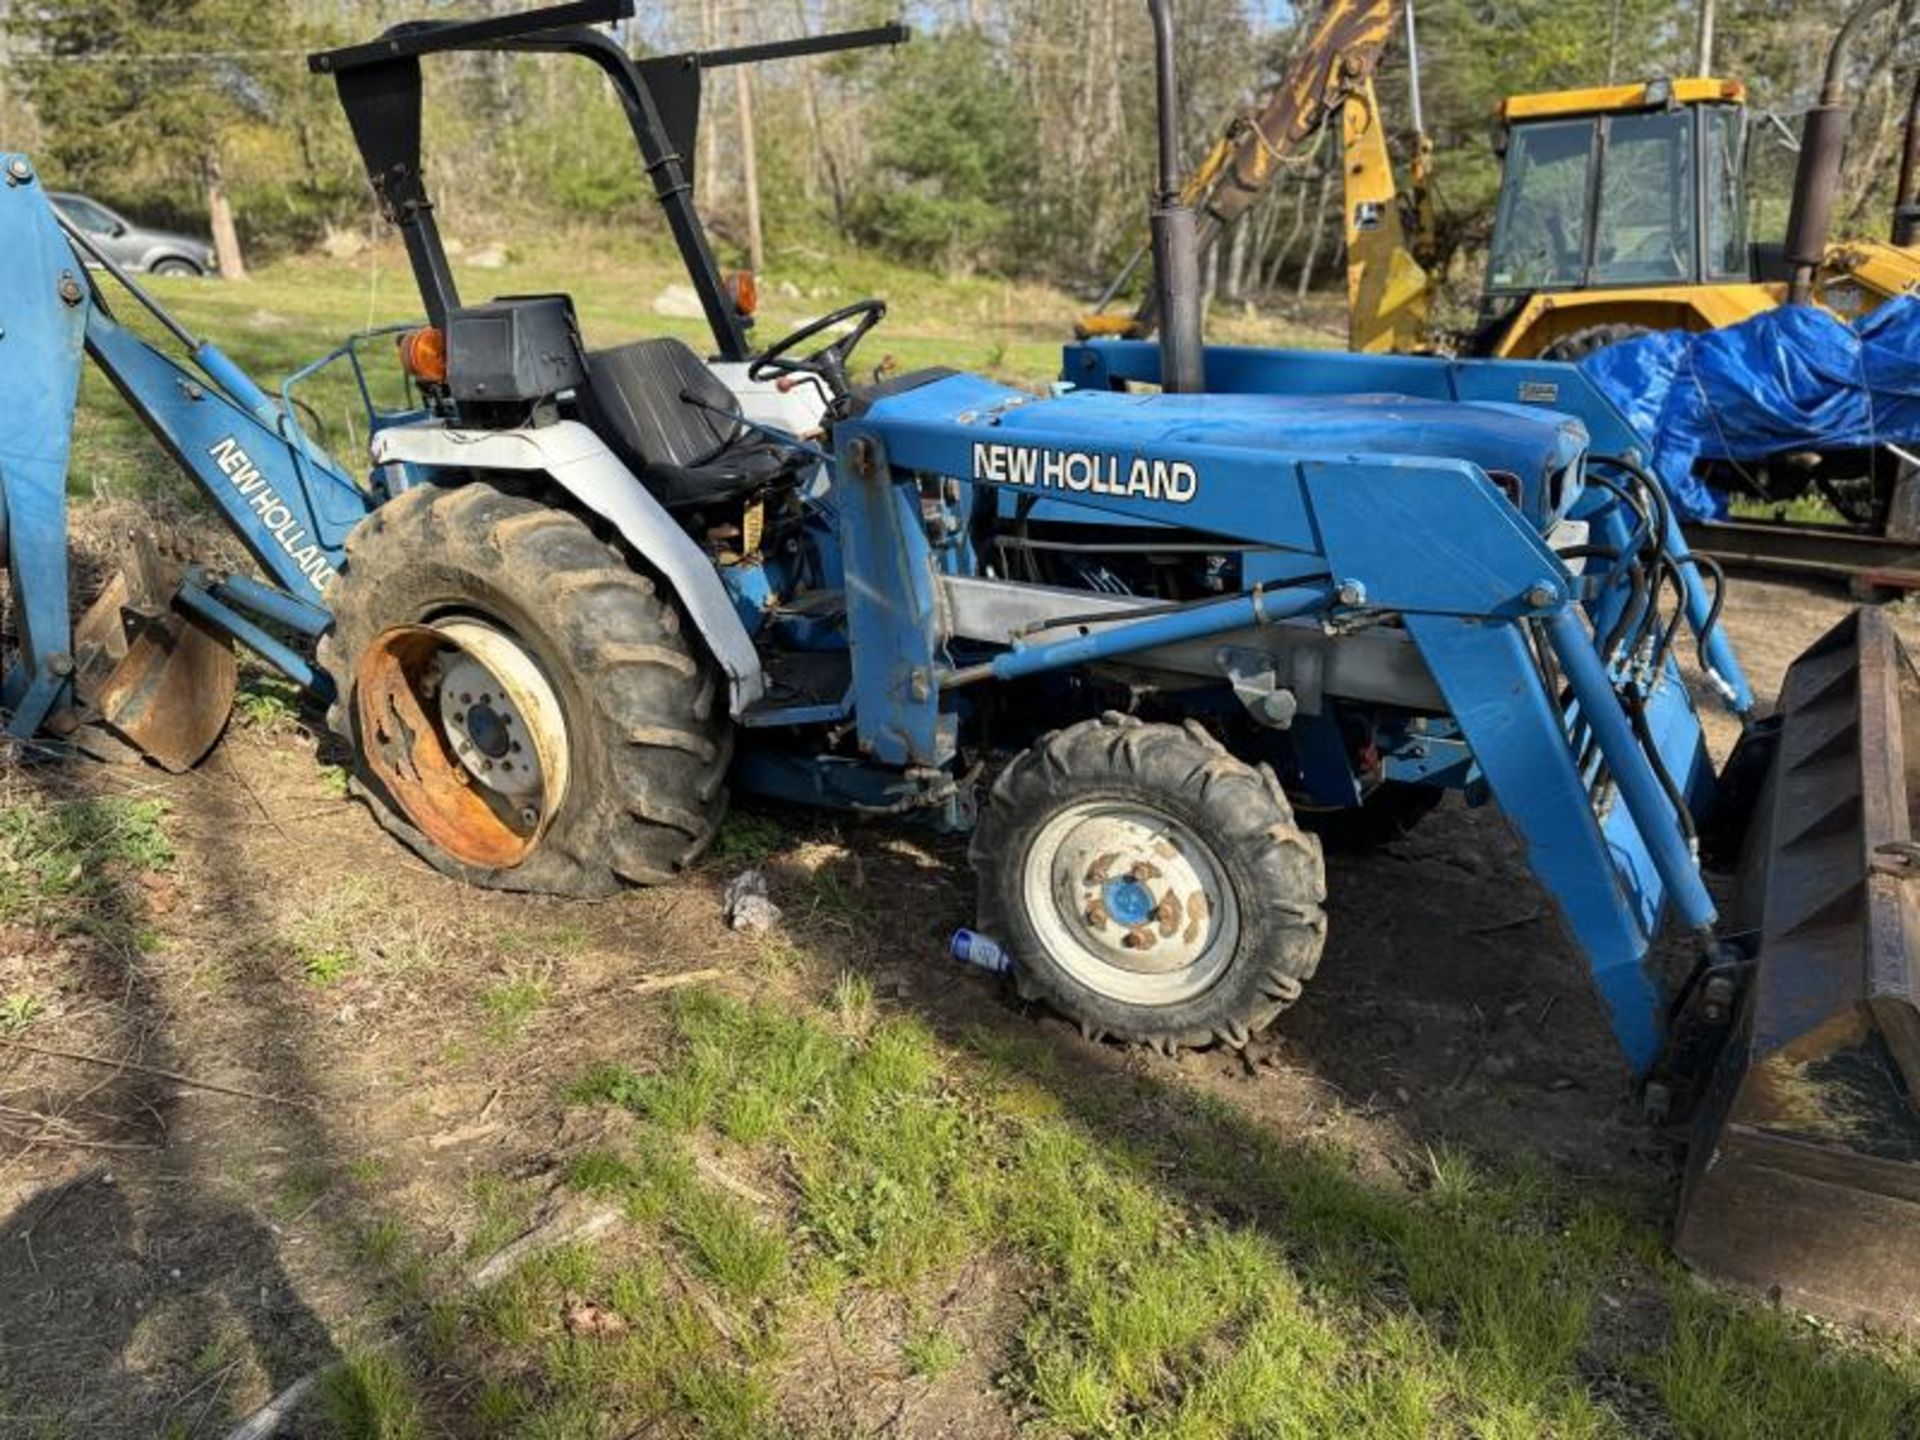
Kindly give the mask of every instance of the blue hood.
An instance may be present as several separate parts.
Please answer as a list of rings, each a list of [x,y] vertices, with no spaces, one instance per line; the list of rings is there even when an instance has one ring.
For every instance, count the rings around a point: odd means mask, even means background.
[[[1002,410],[997,427],[1003,437],[1038,441],[1097,437],[1103,444],[1169,446],[1203,444],[1254,449],[1293,459],[1371,454],[1465,460],[1485,470],[1518,476],[1528,497],[1547,494],[1550,482],[1582,457],[1588,436],[1579,420],[1533,407],[1491,403],[1453,403],[1388,394],[1321,396],[1128,394],[1102,391],[1079,391]]]

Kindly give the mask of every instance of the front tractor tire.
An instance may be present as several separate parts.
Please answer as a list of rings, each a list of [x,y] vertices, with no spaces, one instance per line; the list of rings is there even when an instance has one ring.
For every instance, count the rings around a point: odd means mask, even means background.
[[[670,599],[579,517],[513,485],[478,480],[455,487],[419,486],[376,510],[348,539],[344,569],[328,592],[335,623],[319,646],[319,659],[338,689],[328,723],[352,747],[354,786],[385,827],[443,873],[485,887],[589,898],[670,879],[704,850],[724,813],[732,734],[721,677]]]
[[[1300,828],[1272,771],[1243,764],[1198,725],[1151,724],[1110,714],[1051,734],[1011,762],[996,781],[970,851],[980,882],[979,925],[1011,952],[1015,984],[1025,999],[1046,1001],[1093,1037],[1110,1037],[1169,1050],[1221,1042],[1241,1047],[1295,1000],[1315,969],[1325,940],[1324,871],[1319,843]]]

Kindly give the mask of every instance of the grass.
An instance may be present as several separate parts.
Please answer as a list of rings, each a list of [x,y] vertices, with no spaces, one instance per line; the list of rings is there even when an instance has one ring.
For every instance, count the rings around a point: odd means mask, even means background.
[[[139,903],[127,887],[134,875],[166,869],[175,856],[162,824],[168,810],[163,800],[116,797],[52,798],[30,794],[0,804],[0,921],[36,924],[57,932],[115,935],[137,944]]]
[[[244,676],[235,696],[234,713],[245,727],[269,734],[283,733],[296,727],[300,718],[301,692],[293,683],[275,675],[252,670]]]
[[[854,1293],[898,1296],[920,1315],[896,1340],[898,1373],[928,1384],[972,1361],[986,1367],[1040,1433],[1076,1436],[1627,1436],[1649,1417],[1680,1436],[1893,1435],[1920,1423],[1920,1393],[1909,1359],[1836,1345],[1787,1318],[1698,1292],[1660,1253],[1639,1199],[1576,1189],[1539,1165],[1493,1166],[1452,1147],[1424,1152],[1410,1189],[1363,1180],[1340,1152],[1283,1141],[1212,1102],[1135,1077],[1092,1088],[1065,1084],[1044,1042],[983,1037],[966,1047],[940,1042],[919,1023],[880,1013],[857,981],[843,981],[817,1012],[682,992],[673,1003],[678,1041],[646,1071],[614,1061],[590,1069],[568,1088],[574,1103],[617,1107],[627,1128],[570,1161],[565,1183],[586,1195],[625,1202],[640,1255],[574,1252],[552,1257],[473,1306],[465,1342],[489,1355],[488,1374],[523,1377],[484,1402],[527,1433],[563,1434],[583,1416],[671,1433],[780,1434],[783,1364],[801,1330],[845,1312]],[[1007,1335],[973,1343],[923,1306],[986,1256],[1018,1295]],[[570,1335],[558,1317],[571,1296],[621,1316],[619,1336]],[[1652,1318],[1644,1332],[1606,1338],[1600,1315],[1631,1294]],[[623,1342],[651,1336],[643,1356]]]
[[[324,1377],[320,1387],[324,1412],[337,1433],[360,1440],[415,1440],[428,1434],[416,1386],[389,1352],[365,1351],[350,1355]]]
[[[482,1005],[488,1017],[487,1026],[489,1037],[501,1043],[517,1038],[548,1001],[550,992],[549,980],[545,974],[519,973],[490,985],[482,994]]]
[[[437,968],[447,937],[426,913],[394,895],[386,883],[368,875],[352,875],[322,891],[261,946],[262,956],[269,965],[289,960],[305,981],[316,988],[329,988],[358,973],[391,977]]]
[[[45,1007],[36,996],[22,992],[11,992],[0,998],[0,1034],[17,1034],[28,1028],[43,1012]]]

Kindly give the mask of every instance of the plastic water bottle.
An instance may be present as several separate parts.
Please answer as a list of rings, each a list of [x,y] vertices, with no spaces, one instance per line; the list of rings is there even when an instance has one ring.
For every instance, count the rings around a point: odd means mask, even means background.
[[[963,928],[955,931],[950,943],[950,950],[956,960],[996,975],[1008,975],[1013,967],[1013,957],[991,937]]]

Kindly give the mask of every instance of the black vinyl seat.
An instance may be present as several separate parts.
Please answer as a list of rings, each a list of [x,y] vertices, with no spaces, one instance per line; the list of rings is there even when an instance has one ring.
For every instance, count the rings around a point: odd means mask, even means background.
[[[588,383],[577,392],[580,415],[670,511],[687,511],[737,502],[791,479],[806,457],[738,423],[739,401],[684,342],[663,336],[587,354]]]

